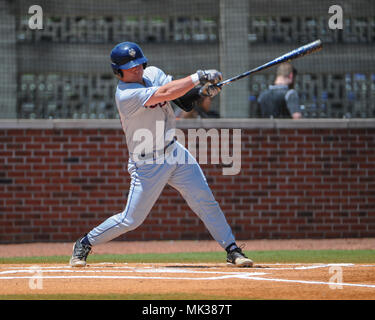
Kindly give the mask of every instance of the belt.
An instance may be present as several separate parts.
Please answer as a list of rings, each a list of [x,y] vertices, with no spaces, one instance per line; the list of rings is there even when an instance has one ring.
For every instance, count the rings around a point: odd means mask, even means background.
[[[145,154],[143,153],[138,156],[138,160],[147,160],[151,159],[155,160],[159,157],[165,154],[165,152],[167,149],[169,147],[174,144],[174,142],[178,139],[175,137],[162,149],[158,150],[154,150],[154,151],[147,154]]]

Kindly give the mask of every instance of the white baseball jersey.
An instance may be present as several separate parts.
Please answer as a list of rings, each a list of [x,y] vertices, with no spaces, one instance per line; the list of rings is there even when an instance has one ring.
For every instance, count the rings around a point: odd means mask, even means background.
[[[127,83],[119,81],[115,95],[116,103],[121,119],[122,126],[125,134],[129,152],[131,159],[135,155],[146,154],[154,151],[163,149],[166,143],[170,142],[175,126],[175,115],[170,103],[167,101],[150,106],[145,106],[146,103],[159,87],[172,81],[172,77],[156,67],[151,66],[144,69],[143,78],[145,85],[138,83]]]
[[[96,245],[108,242],[122,234],[135,229],[144,221],[164,188],[168,184],[180,192],[192,210],[200,217],[212,236],[224,249],[235,242],[234,236],[218,203],[215,199],[208,185],[205,177],[198,163],[187,149],[176,140],[173,146],[177,156],[187,161],[172,162],[166,161],[159,163],[138,163],[131,158],[137,157],[133,154],[143,142],[134,138],[140,130],[148,131],[148,135],[154,134],[149,145],[159,151],[158,141],[164,145],[164,132],[166,134],[165,142],[169,142],[167,131],[175,128],[175,118],[174,113],[169,102],[160,103],[154,106],[145,107],[145,103],[159,87],[171,81],[171,77],[164,74],[159,68],[149,67],[144,70],[143,76],[145,84],[119,82],[116,94],[116,103],[121,116],[121,120],[126,137],[131,159],[128,164],[128,171],[131,177],[131,181],[126,206],[123,211],[110,217],[89,232],[87,238],[91,245]],[[161,134],[156,127],[158,123],[165,124]],[[172,157],[172,152],[168,156]]]

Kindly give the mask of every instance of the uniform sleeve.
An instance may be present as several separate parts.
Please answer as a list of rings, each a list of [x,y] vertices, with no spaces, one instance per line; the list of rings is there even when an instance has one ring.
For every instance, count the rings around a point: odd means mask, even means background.
[[[172,81],[173,79],[171,75],[166,75],[163,71],[159,70],[162,72],[160,79],[161,79],[160,85],[164,85]]]
[[[116,96],[116,101],[120,112],[126,117],[130,117],[136,113],[140,108],[143,108],[146,103],[159,87],[157,86],[152,86],[154,87],[127,89],[117,95]]]
[[[287,107],[291,115],[293,115],[293,113],[300,112],[302,112],[301,111],[299,103],[299,97],[297,91],[293,89],[289,90],[288,90],[285,96],[285,100],[287,105]]]
[[[150,75],[153,80],[153,85],[158,86],[162,86],[172,81],[173,80],[171,75],[167,75],[160,69],[156,67],[152,66],[151,66],[147,68],[147,71]]]

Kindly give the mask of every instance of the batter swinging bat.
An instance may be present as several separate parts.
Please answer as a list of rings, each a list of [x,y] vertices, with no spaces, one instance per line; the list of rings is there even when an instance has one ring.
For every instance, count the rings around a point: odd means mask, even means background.
[[[322,44],[321,40],[317,40],[306,45],[300,47],[279,57],[272,60],[260,66],[248,71],[236,76],[223,81],[216,84],[216,86],[221,87],[230,83],[236,81],[245,77],[249,75],[271,67],[278,64],[295,59],[314,52],[318,51],[322,49]]]

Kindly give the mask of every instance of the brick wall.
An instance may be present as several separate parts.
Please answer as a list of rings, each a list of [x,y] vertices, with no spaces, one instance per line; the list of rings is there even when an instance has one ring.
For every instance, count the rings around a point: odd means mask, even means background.
[[[255,120],[239,121],[219,120],[215,122],[207,121],[180,123],[180,128],[221,126],[242,129],[242,168],[240,174],[235,176],[223,176],[221,165],[201,165],[213,191],[238,239],[375,237],[375,127],[372,121],[352,122],[345,120],[323,122],[314,120],[296,123],[288,120]],[[113,214],[122,211],[125,205],[130,181],[126,170],[127,152],[124,136],[117,120],[107,122],[89,121],[84,123],[47,121],[4,121],[0,122],[0,243],[42,241],[72,241]],[[198,239],[211,239],[204,226],[174,189],[166,187],[144,224],[118,239],[137,240]]]

